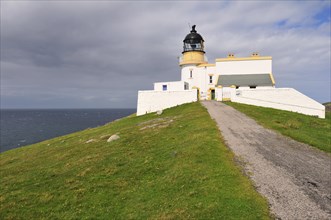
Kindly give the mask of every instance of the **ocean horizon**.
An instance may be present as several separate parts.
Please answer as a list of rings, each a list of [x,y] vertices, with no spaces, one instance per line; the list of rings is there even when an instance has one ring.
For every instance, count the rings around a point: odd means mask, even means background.
[[[2,108],[0,111],[0,152],[2,152],[36,143],[53,138],[89,128],[100,126],[118,119],[132,114],[136,112],[136,109],[126,108],[47,108]]]

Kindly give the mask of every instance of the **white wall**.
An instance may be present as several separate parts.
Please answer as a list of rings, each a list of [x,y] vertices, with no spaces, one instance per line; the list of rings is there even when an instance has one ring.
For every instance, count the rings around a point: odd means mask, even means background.
[[[224,61],[216,62],[216,72],[221,75],[238,74],[251,74],[268,73],[272,73],[272,60],[246,60],[242,61]]]
[[[204,77],[205,73],[206,72],[204,68],[199,68],[194,65],[188,65],[190,66],[186,66],[182,67],[181,74],[181,80],[184,81],[188,82],[189,84],[190,89],[194,87],[197,87],[201,90],[203,90],[202,85],[206,84],[205,83]],[[190,72],[192,69],[192,77],[190,77]]]
[[[189,84],[183,81],[174,81],[172,82],[160,82],[154,83],[154,90],[157,91],[163,91],[163,85],[167,85],[167,91],[181,91],[185,90],[185,85],[187,85],[187,90],[189,85]]]
[[[189,83],[189,89],[195,88],[195,87],[199,88],[200,94],[200,99],[203,100],[207,99],[208,95],[209,88],[215,88],[219,75],[238,74],[259,74],[272,73],[272,60],[241,60],[237,61],[222,61],[216,62],[216,66],[199,67],[195,65],[183,65],[181,68],[181,80]],[[209,77],[212,73],[213,77],[213,82],[209,84]],[[192,70],[192,77],[189,75]]]
[[[290,88],[271,88],[269,89],[262,89],[256,90],[252,89],[244,90],[236,90],[236,93],[231,97],[231,101],[241,103],[272,108],[284,110],[301,113],[303,114],[317,116],[321,118],[325,118],[325,106],[319,103],[294,89]]]
[[[215,88],[215,100],[220,101],[222,101],[223,97],[223,89],[221,88]]]
[[[217,83],[218,75],[216,74],[216,70],[215,66],[199,67],[195,65],[184,65],[186,66],[182,66],[181,73],[181,80],[189,83],[189,88],[191,89],[196,87],[199,88],[200,94],[200,99],[203,100],[207,98],[207,96],[209,88],[214,88],[216,83]],[[213,73],[213,83],[209,84],[209,75]],[[190,72],[192,69],[192,77],[190,77]]]
[[[236,93],[236,89],[232,87],[223,87],[222,90],[222,101],[228,101],[232,100],[232,99],[235,95]]]
[[[137,116],[146,114],[147,113],[154,112],[168,108],[183,104],[197,101],[197,91],[198,90],[194,89],[193,90],[173,91],[138,91]]]

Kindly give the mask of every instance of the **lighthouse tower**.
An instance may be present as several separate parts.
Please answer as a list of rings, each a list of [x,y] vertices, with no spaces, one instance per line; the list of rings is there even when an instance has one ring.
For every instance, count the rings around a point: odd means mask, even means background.
[[[204,40],[202,36],[196,31],[196,25],[193,25],[191,30],[189,34],[188,33],[183,41],[183,49],[182,56],[179,62],[179,65],[181,69],[181,81],[187,82],[189,89],[197,89],[199,98],[202,99],[212,98],[213,92],[210,88],[214,88],[214,84],[209,84],[206,82],[210,82],[210,78],[215,81],[216,79],[213,75],[215,72],[215,65],[209,65],[206,58],[204,48]],[[208,75],[208,72],[212,72],[212,74]],[[203,68],[208,66],[209,69]]]
[[[204,46],[204,41],[202,37],[195,29],[196,25],[193,25],[191,30],[189,34],[188,33],[183,41],[184,45],[183,46],[183,53],[182,51],[183,56],[181,58],[180,62],[180,66],[187,65],[196,65],[206,63],[205,57]]]

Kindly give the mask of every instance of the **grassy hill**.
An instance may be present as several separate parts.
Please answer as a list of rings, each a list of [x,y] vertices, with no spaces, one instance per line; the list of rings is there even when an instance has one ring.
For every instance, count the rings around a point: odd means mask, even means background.
[[[251,183],[234,161],[234,156],[224,144],[216,126],[200,103],[191,103],[167,110],[161,115],[151,114],[139,117],[132,116],[100,127],[86,130],[25,147],[8,151],[0,154],[0,219],[270,219],[267,202],[254,189]],[[112,134],[118,134],[120,139],[110,142],[106,141]]]
[[[325,102],[327,103],[323,103],[323,104],[325,107],[326,112],[331,112],[331,102]]]
[[[331,153],[331,112],[326,112],[326,118],[322,119],[315,117],[292,112],[273,109],[237,103],[227,102],[227,104],[233,107],[249,116],[265,127],[276,130],[282,134],[290,137],[300,142],[306,143],[319,149],[326,152]]]

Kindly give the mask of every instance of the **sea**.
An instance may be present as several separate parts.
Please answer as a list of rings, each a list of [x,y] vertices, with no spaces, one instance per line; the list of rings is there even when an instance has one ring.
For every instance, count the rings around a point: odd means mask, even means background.
[[[0,152],[3,152],[12,149],[36,143],[41,141],[60,136],[89,128],[100,126],[120,118],[127,116],[136,112],[136,109],[22,109],[0,109]]]

